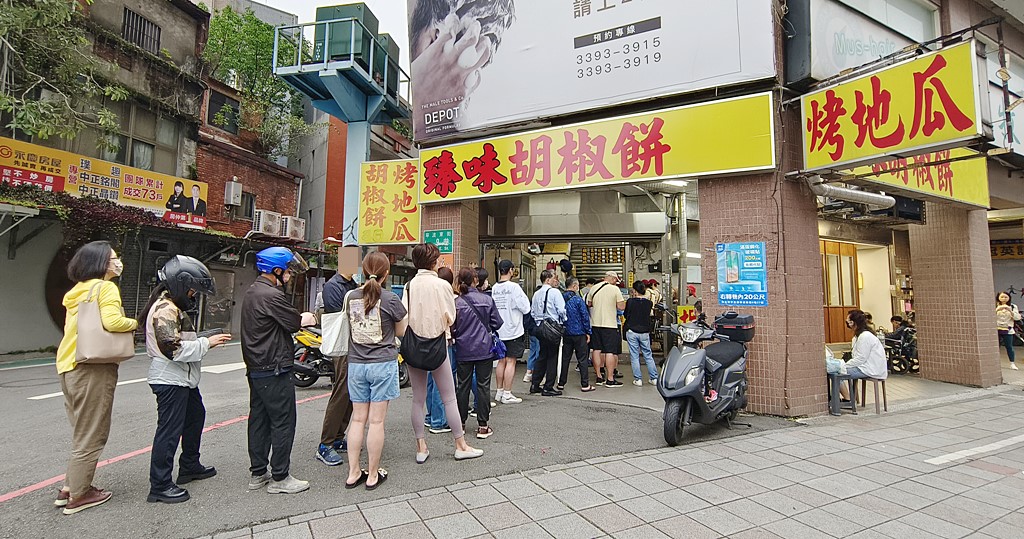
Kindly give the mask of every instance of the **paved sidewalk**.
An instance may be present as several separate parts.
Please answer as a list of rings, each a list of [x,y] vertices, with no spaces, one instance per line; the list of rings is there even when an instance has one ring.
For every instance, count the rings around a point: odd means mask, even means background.
[[[867,538],[966,537],[1020,538],[1024,527],[1024,414],[1020,414],[1024,396],[1016,387],[1004,386],[971,394],[971,399],[890,414],[811,418],[803,427],[751,434],[675,448],[662,448],[561,465],[335,508],[220,534],[213,537],[296,538],[356,537],[360,538],[433,537],[448,539],[476,537],[516,538],[665,537],[848,537]]]

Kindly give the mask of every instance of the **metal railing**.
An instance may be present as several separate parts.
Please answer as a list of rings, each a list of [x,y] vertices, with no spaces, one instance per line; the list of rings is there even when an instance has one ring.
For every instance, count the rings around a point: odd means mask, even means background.
[[[411,102],[411,87],[409,75],[399,66],[398,58],[392,58],[381,44],[377,43],[377,35],[370,31],[356,18],[349,17],[324,21],[278,26],[275,30],[273,65],[275,75],[285,75],[321,71],[336,62],[347,62],[355,69],[360,69],[368,80],[376,84],[384,93],[393,97],[407,108]],[[332,39],[331,33],[342,32],[342,40]]]

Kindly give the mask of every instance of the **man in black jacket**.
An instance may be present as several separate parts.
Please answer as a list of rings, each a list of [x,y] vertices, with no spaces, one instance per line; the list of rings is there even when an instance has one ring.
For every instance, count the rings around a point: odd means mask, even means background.
[[[300,313],[289,302],[283,288],[294,274],[305,270],[305,260],[285,247],[272,247],[259,252],[256,257],[256,266],[260,275],[247,291],[243,300],[241,327],[241,345],[250,391],[250,408],[248,426],[248,450],[251,463],[249,489],[254,490],[267,486],[268,493],[297,493],[309,488],[308,482],[299,480],[290,475],[290,456],[294,439],[296,423],[295,389],[291,377],[294,355],[293,333],[299,330],[304,321],[316,321],[310,313]],[[268,463],[272,471],[267,471]]]
[[[328,466],[335,466],[341,464],[343,459],[339,452],[344,452],[347,448],[344,438],[352,413],[353,407],[349,397],[347,383],[347,356],[333,357],[335,377],[331,395],[327,405],[322,428],[321,441],[317,450],[316,458]],[[325,283],[322,293],[324,314],[342,312],[345,294],[358,287],[350,275],[346,275],[339,272]]]

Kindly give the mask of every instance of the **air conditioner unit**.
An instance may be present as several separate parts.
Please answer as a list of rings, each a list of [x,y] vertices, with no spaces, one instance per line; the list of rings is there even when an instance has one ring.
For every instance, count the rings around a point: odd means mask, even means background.
[[[265,235],[274,236],[280,236],[281,228],[281,214],[266,210],[256,209],[254,213],[253,224],[252,230]]]
[[[300,241],[305,241],[306,237],[305,230],[305,219],[291,216],[282,216],[280,235],[287,238]]]
[[[243,185],[239,182],[233,180],[225,183],[224,200],[225,205],[234,206],[240,206],[242,202]]]

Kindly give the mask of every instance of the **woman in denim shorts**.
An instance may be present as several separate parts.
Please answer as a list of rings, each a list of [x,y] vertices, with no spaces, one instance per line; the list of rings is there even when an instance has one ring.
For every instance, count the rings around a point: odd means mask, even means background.
[[[389,402],[400,397],[396,338],[405,334],[407,312],[398,296],[389,290],[383,289],[381,283],[386,282],[390,269],[390,264],[386,255],[375,251],[366,256],[362,262],[364,285],[347,295],[345,308],[350,324],[350,344],[348,358],[348,388],[353,411],[348,430],[349,471],[345,486],[351,489],[365,483],[366,490],[374,490],[387,479],[387,471],[380,467],[384,438],[384,424]],[[360,458],[365,428],[368,458],[368,469],[360,469]]]

